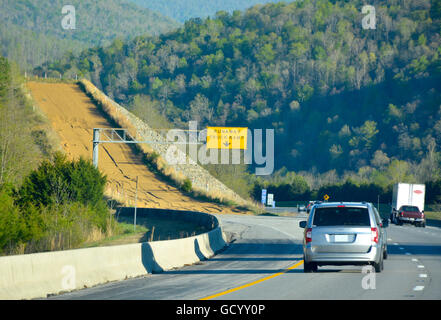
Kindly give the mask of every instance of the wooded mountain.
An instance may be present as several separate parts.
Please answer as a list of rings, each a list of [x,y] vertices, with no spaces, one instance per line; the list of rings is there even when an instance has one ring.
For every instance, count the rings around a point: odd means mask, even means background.
[[[188,120],[198,120],[201,126],[210,125],[248,126],[252,128],[272,128],[276,130],[275,163],[278,168],[283,166],[290,170],[313,170],[320,172],[336,169],[338,173],[363,168],[384,168],[394,159],[420,162],[429,150],[436,150],[441,142],[441,0],[379,0],[370,2],[376,9],[376,29],[364,30],[362,25],[364,1],[299,0],[291,3],[280,3],[254,7],[242,12],[218,12],[214,18],[189,20],[176,31],[156,37],[142,36],[126,42],[116,41],[108,47],[88,49],[77,56],[67,56],[55,63],[46,66],[54,75],[78,71],[104,90],[109,96],[130,107],[134,103],[152,109],[178,127],[185,127]]]
[[[182,23],[192,18],[205,18],[209,16],[214,16],[219,11],[225,11],[231,13],[235,10],[244,10],[252,6],[259,4],[265,4],[271,2],[279,2],[276,0],[169,0],[165,1],[161,0],[128,0],[143,7],[151,9]],[[292,1],[284,1],[288,3]]]
[[[71,51],[77,53],[91,46],[102,46],[110,44],[116,37],[128,39],[141,34],[156,35],[179,26],[174,21],[148,9],[144,9],[126,1],[118,0],[73,0],[68,2],[60,0],[0,0],[0,54],[16,62],[24,69],[37,66],[48,60],[53,60],[61,57],[64,52]],[[64,30],[61,23],[67,12],[63,15],[62,10],[65,4],[73,5],[75,9],[75,30]]]

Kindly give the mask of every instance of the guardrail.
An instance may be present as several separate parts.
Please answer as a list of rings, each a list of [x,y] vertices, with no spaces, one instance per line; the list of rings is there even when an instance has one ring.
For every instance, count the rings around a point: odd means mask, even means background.
[[[212,225],[214,229],[206,233],[181,239],[140,243],[125,245],[79,249],[12,256],[0,257],[0,299],[28,299],[45,297],[49,295],[81,289],[112,281],[117,281],[172,269],[195,263],[211,257],[226,245],[225,237],[216,217],[201,212],[180,212],[176,210],[158,211],[159,209],[139,209],[141,213],[145,210],[145,214],[164,214],[174,218],[191,219]]]

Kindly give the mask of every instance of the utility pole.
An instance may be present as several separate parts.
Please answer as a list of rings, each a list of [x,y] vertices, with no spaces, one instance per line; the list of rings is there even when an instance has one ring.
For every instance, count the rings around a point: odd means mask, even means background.
[[[134,217],[134,230],[136,233],[136,225],[137,209],[137,202],[138,186],[138,175],[136,178],[136,185],[135,200]]]
[[[380,200],[378,199],[380,199],[380,195],[378,195],[377,205],[378,211],[380,214],[380,209],[379,204]]]

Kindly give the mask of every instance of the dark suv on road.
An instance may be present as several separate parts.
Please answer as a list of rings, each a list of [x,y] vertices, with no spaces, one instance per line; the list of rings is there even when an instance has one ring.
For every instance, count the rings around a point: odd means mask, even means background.
[[[372,265],[377,273],[383,270],[383,259],[387,259],[387,241],[386,228],[388,224],[388,219],[382,220],[376,208],[371,203],[335,202],[333,203],[321,203],[313,206],[307,221],[300,221],[299,226],[305,229],[303,242],[304,264],[304,272],[311,272],[317,271],[318,266],[327,265]]]

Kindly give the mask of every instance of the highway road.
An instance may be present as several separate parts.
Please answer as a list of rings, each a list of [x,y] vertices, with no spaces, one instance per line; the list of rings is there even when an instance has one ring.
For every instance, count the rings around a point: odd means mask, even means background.
[[[123,281],[110,283],[52,297],[49,299],[145,299],[149,300],[212,299],[238,300],[335,299],[441,299],[441,229],[434,227],[418,228],[406,225],[402,226],[391,225],[388,229],[388,248],[389,256],[385,263],[384,271],[377,274],[363,273],[362,266],[332,266],[320,267],[317,273],[303,273],[301,238],[304,230],[298,227],[298,222],[307,218],[304,214],[294,217],[258,216],[228,215],[217,215],[225,231],[234,239],[224,251],[210,259],[197,264],[166,272]]]

